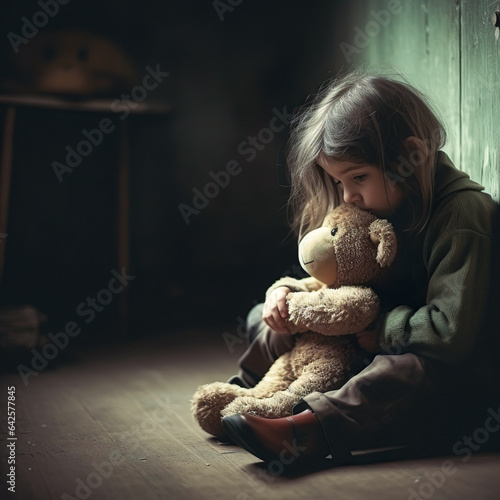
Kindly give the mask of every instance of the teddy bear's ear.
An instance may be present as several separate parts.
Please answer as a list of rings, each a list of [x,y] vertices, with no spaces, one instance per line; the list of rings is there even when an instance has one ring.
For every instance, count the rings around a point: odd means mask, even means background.
[[[390,266],[396,256],[397,246],[397,239],[393,227],[387,220],[377,219],[370,224],[370,239],[377,247],[377,253],[376,260],[381,267]]]

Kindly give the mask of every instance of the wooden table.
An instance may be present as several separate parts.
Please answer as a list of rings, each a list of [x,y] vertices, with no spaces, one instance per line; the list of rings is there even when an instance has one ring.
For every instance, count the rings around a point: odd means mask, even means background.
[[[0,108],[5,110],[4,125],[0,163],[0,288],[2,287],[4,275],[9,203],[13,154],[13,144],[16,120],[16,110],[21,107],[42,109],[98,113],[104,116],[117,116],[117,99],[94,99],[76,100],[67,98],[38,95],[28,95],[0,94]],[[120,270],[124,268],[128,270],[130,263],[130,240],[129,217],[130,208],[129,185],[129,117],[135,115],[165,115],[170,111],[170,107],[163,102],[127,102],[129,113],[126,117],[123,113],[119,115],[118,126],[120,136],[119,144],[117,178],[118,195],[117,263]],[[127,315],[127,294],[123,292],[120,296],[119,314],[122,319]],[[121,103],[120,112],[123,112],[125,103]]]

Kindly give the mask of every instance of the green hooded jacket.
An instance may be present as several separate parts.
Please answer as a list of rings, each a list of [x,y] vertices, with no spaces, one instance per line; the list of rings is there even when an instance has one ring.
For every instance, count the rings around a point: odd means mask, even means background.
[[[489,288],[492,232],[498,205],[489,195],[483,192],[484,188],[471,180],[467,174],[455,168],[448,156],[440,150],[437,157],[434,182],[434,204],[429,221],[419,237],[402,236],[398,252],[397,277],[391,281],[391,290],[378,291],[382,299],[383,313],[377,327],[377,337],[382,353],[395,354],[410,352],[449,364],[460,363],[468,356],[483,324],[490,292]]]

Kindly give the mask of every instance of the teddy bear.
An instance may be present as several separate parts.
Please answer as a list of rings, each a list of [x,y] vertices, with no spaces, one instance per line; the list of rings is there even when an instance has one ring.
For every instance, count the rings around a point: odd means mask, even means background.
[[[286,286],[292,291],[286,297],[290,327],[297,337],[293,349],[276,360],[259,383],[251,389],[228,383],[218,382],[199,386],[191,401],[193,415],[202,429],[216,437],[221,437],[225,434],[221,419],[230,415],[248,413],[267,418],[277,418],[291,415],[293,406],[311,392],[326,392],[340,387],[349,379],[351,362],[360,350],[354,334],[365,329],[378,318],[379,310],[379,298],[371,287],[381,280],[396,256],[397,244],[396,234],[389,222],[351,204],[342,204],[328,214],[320,227],[307,234],[299,244],[299,262],[310,277],[299,279],[288,277],[281,278],[268,289],[266,297],[279,286]]]
[[[133,62],[118,45],[110,39],[82,29],[70,29],[66,30],[41,30],[33,40],[11,52],[8,63],[10,76],[0,80],[0,87],[7,91],[18,92],[62,95],[67,97],[102,96],[115,96],[121,90],[128,90],[138,82],[138,74]]]

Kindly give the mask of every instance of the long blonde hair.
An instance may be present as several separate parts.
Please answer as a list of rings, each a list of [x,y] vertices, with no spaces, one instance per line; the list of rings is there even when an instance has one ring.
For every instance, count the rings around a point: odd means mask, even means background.
[[[386,182],[395,182],[403,190],[411,212],[408,230],[417,232],[422,230],[429,218],[433,200],[433,173],[437,150],[445,144],[446,133],[441,122],[427,103],[427,97],[406,82],[368,72],[361,68],[337,79],[320,91],[312,104],[305,106],[293,121],[288,152],[288,165],[291,181],[291,193],[289,203],[292,213],[291,226],[301,239],[308,231],[320,226],[325,215],[343,200],[339,188],[317,163],[318,156],[325,156],[328,160],[360,162],[378,166],[384,171]],[[404,141],[409,137],[417,137],[425,146],[425,153],[419,152],[417,160],[404,147]]]

